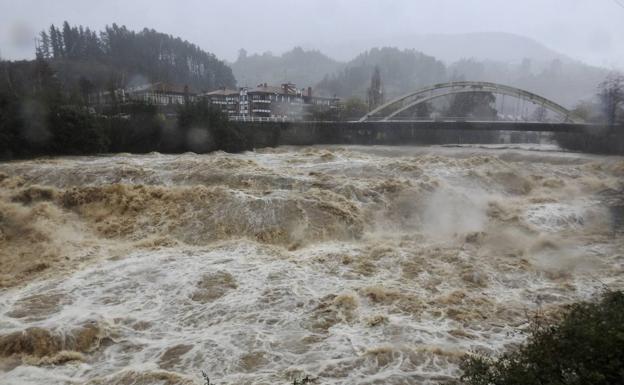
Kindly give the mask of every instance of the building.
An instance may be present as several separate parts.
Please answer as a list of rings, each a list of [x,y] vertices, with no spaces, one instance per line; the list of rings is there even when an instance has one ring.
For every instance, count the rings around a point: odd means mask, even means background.
[[[336,97],[326,97],[314,96],[312,93],[312,88],[308,87],[306,94],[304,97],[304,103],[310,105],[323,106],[329,108],[337,108],[340,102],[340,99]]]
[[[210,92],[198,95],[198,98],[205,99],[210,102],[211,105],[218,107],[231,118],[237,116],[240,112],[240,102],[242,90],[234,90],[223,87],[223,88]]]
[[[128,98],[133,101],[141,101],[162,106],[183,104],[187,102],[194,102],[197,96],[196,93],[191,91],[188,86],[176,85],[164,83],[154,83],[130,88],[124,90]]]
[[[157,105],[164,113],[174,115],[176,112],[176,106],[200,100],[206,100],[213,106],[220,108],[227,115],[230,120],[253,121],[298,121],[310,119],[311,106],[315,106],[315,110],[337,108],[339,100],[335,98],[328,98],[313,96],[311,87],[304,89],[297,89],[293,83],[285,83],[280,86],[270,86],[265,83],[252,88],[242,88],[238,90],[228,89],[224,87],[207,93],[198,94],[189,89],[189,87],[164,83],[152,83],[113,91],[100,92],[89,95],[89,101],[91,105],[102,107],[133,102],[142,102]]]
[[[132,102],[143,102],[161,106],[173,106],[195,101],[197,98],[197,94],[191,91],[188,86],[173,85],[159,82],[121,89],[116,90],[112,92],[108,91],[100,92],[89,95],[89,103],[97,105],[109,105],[115,103],[122,104]]]
[[[337,108],[338,98],[326,98],[313,96],[311,86],[306,89],[297,89],[293,83],[285,83],[280,86],[272,86],[265,83],[252,88],[242,88],[238,91],[228,90],[224,88],[204,94],[199,96],[208,99],[212,105],[220,106],[223,111],[228,114],[231,120],[252,121],[290,121],[305,120],[308,115],[308,109],[313,105],[322,108]]]

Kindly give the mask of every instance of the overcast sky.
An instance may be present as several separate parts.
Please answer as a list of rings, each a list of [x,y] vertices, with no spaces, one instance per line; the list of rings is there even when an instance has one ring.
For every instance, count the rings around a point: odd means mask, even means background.
[[[250,53],[269,51],[280,53],[297,45],[321,48],[361,39],[435,33],[506,32],[530,37],[559,52],[595,65],[624,68],[624,0],[234,0],[0,0],[0,57],[13,59],[33,57],[34,34],[52,23],[59,25],[66,19],[72,24],[81,24],[98,30],[114,22],[132,29],[153,28],[188,40],[224,59],[234,60],[239,48],[246,48]]]

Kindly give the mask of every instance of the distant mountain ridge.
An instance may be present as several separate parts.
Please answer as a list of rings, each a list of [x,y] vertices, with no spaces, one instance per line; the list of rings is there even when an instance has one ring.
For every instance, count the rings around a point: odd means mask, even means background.
[[[314,44],[302,45],[315,49],[319,49],[331,57],[341,60],[347,60],[368,49],[375,46],[387,46],[405,49],[415,49],[443,61],[447,64],[463,59],[473,58],[479,60],[488,60],[509,63],[519,63],[525,58],[547,62],[557,59],[567,61],[572,59],[547,47],[541,43],[531,38],[514,34],[501,32],[476,32],[474,33],[452,34],[427,34],[385,37],[369,40],[357,40],[319,47]]]
[[[329,96],[336,95],[345,98],[353,96],[365,98],[374,66],[379,65],[387,98],[411,91],[418,87],[442,81],[459,80],[489,81],[511,85],[534,92],[570,108],[581,100],[594,97],[597,86],[608,73],[607,69],[591,66],[563,55],[529,38],[512,34],[491,32],[485,33],[423,35],[397,38],[385,45],[388,39],[378,39],[379,45],[368,41],[325,47],[326,51],[307,51],[299,47],[280,56],[268,54],[250,56],[231,64],[239,85],[252,84],[256,82],[272,82],[277,84],[286,80],[296,83],[300,87],[311,85],[318,92]],[[333,56],[345,61],[335,60]],[[300,60],[291,60],[294,56]]]
[[[197,91],[209,90],[221,87],[234,87],[236,82],[231,69],[214,55],[185,40],[146,28],[138,32],[133,31],[114,23],[98,33],[81,26],[71,26],[67,21],[60,27],[50,26],[49,30],[40,32],[37,47],[37,57],[47,61],[57,73],[63,87],[67,92],[85,95],[94,91],[160,82],[185,85]]]
[[[426,85],[445,81],[447,77],[446,69],[443,63],[435,58],[415,50],[401,50],[389,47],[370,49],[362,53],[349,62],[345,64],[343,68],[335,73],[326,75],[317,86],[318,92],[327,95],[336,95],[343,98],[355,96],[365,99],[374,69],[378,67],[381,75],[384,93],[390,97],[399,95]]]
[[[292,82],[301,87],[313,86],[328,73],[334,73],[344,65],[316,50],[303,50],[300,46],[278,56],[268,53],[248,55],[245,50],[241,50],[237,61],[229,63],[239,86],[253,87],[260,83],[279,84],[287,82]]]
[[[136,32],[114,24],[99,33],[64,23],[60,28],[51,27],[49,34],[42,30],[38,55],[49,61],[67,92],[84,95],[97,90],[130,86],[150,82],[167,82],[186,85],[197,91],[208,91],[223,87],[254,87],[262,82],[277,85],[288,81],[300,88],[311,86],[316,93],[347,98],[355,96],[365,99],[371,76],[375,66],[379,66],[385,97],[391,98],[430,84],[453,80],[469,80],[488,81],[506,84],[532,91],[568,107],[595,95],[597,86],[607,74],[607,69],[590,66],[558,53],[529,38],[506,33],[482,33],[405,36],[392,39],[382,38],[325,48],[329,53],[297,47],[280,55],[269,53],[249,54],[242,49],[236,62],[227,63],[190,42],[148,29]],[[336,53],[335,47],[339,47],[342,62],[330,56]]]
[[[479,60],[489,60],[517,64],[526,58],[532,59],[534,61],[550,62],[557,59],[567,62],[571,59],[530,38],[509,33],[493,32],[458,34],[436,34],[410,37],[400,42],[399,45],[411,46],[436,57],[448,63],[457,61],[463,58],[473,58]]]

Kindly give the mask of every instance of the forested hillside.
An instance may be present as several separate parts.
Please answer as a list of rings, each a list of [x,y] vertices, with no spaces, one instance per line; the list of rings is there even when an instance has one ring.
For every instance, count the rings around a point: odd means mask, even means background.
[[[538,64],[536,60],[527,58],[516,64],[488,60],[462,59],[448,65],[437,59],[415,50],[384,47],[372,49],[361,54],[346,64],[343,69],[325,76],[317,85],[317,92],[346,98],[355,96],[365,100],[375,65],[380,69],[385,100],[416,90],[419,88],[441,82],[462,80],[495,82],[518,87],[538,94],[555,101],[571,109],[583,100],[590,100],[595,97],[598,85],[608,73],[607,69],[590,66],[577,61],[553,59],[548,65]]]
[[[573,108],[582,100],[589,100],[595,97],[598,85],[607,75],[609,71],[603,68],[593,67],[577,61],[554,59],[546,66],[528,58],[517,64],[513,64],[491,61],[480,61],[473,59],[462,59],[448,66],[449,80],[489,81],[513,86],[533,92],[557,102],[569,108]]]
[[[66,21],[62,27],[51,26],[48,31],[41,31],[36,54],[47,61],[57,73],[64,90],[71,93],[83,94],[99,89],[109,89],[150,82],[163,82],[186,85],[196,90],[210,90],[223,86],[234,87],[236,82],[230,68],[212,54],[187,41],[150,29],[135,32],[115,24],[98,33],[87,28],[71,26]]]
[[[165,82],[188,86],[196,91],[213,89],[222,86],[234,87],[236,83],[230,68],[211,54],[186,41],[147,29],[137,33],[114,24],[99,33],[64,23],[62,29],[52,25],[49,30],[40,33],[35,60],[13,61],[0,61],[0,160],[33,156],[129,151],[144,152],[155,150],[180,152],[192,149],[184,140],[186,129],[176,121],[166,121],[156,106],[142,103],[112,106],[102,114],[94,114],[86,106],[89,94],[98,90],[107,90],[150,82]],[[215,148],[234,149],[222,143],[228,135],[221,132],[210,145]],[[221,118],[205,105],[203,119]],[[224,129],[227,125],[221,120],[217,126]]]
[[[400,50],[396,48],[385,47],[383,48],[374,48],[361,54],[347,64],[343,70],[325,77],[317,86],[318,91],[330,95],[336,95],[340,97],[356,96],[365,99],[373,71],[376,66],[380,69],[384,92],[388,97],[395,96],[414,90],[427,85],[443,82],[447,79],[446,69],[443,63],[432,57],[414,50]]]

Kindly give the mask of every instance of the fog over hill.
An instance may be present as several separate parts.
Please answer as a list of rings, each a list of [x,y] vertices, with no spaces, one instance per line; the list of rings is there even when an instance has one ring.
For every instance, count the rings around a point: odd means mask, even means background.
[[[555,59],[566,61],[571,59],[549,48],[537,41],[527,37],[509,33],[497,32],[484,32],[480,33],[399,35],[399,36],[346,41],[320,46],[314,44],[304,45],[304,47],[318,49],[339,60],[348,60],[362,52],[374,46],[389,46],[408,49],[415,49],[443,61],[448,64],[461,59],[470,58],[503,62],[519,63],[525,58],[530,58],[536,62],[549,62]]]
[[[470,33],[472,34],[423,35],[385,40],[388,44],[375,46],[369,40],[322,47],[322,51],[302,49],[298,47],[279,56],[269,53],[244,55],[231,65],[239,85],[254,85],[261,82],[278,83],[290,81],[301,87],[313,86],[315,90],[328,96],[336,95],[345,98],[353,96],[365,98],[366,90],[374,67],[379,65],[387,97],[391,98],[427,85],[443,81],[460,80],[490,81],[514,86],[531,91],[553,100],[567,107],[573,107],[581,100],[592,99],[595,95],[597,86],[608,73],[608,69],[592,66],[568,57],[546,47],[533,39],[506,33]]]
[[[303,50],[300,46],[278,56],[268,52],[249,55],[245,50],[241,49],[237,60],[230,64],[239,86],[255,86],[261,83],[278,84],[290,81],[301,87],[314,85],[328,73],[333,73],[344,65],[316,50]]]
[[[137,33],[123,26],[106,27],[99,37],[95,33],[67,23],[57,32],[60,46],[55,49],[53,36],[40,35],[40,55],[49,61],[67,92],[84,94],[105,88],[127,86],[133,78],[146,82],[169,82],[188,86],[193,90],[205,91],[223,87],[253,87],[261,83],[277,85],[286,82],[293,82],[300,88],[312,86],[317,94],[344,98],[357,97],[364,99],[374,67],[379,67],[386,100],[431,84],[456,80],[486,81],[506,84],[534,92],[568,107],[595,96],[597,86],[606,76],[609,69],[591,66],[550,49],[535,40],[514,34],[493,32],[483,33],[422,35],[364,39],[349,43],[322,44],[321,50],[298,46],[281,54],[248,52],[242,48],[235,62],[225,63],[193,42],[145,28]],[[46,39],[53,41],[49,44],[43,43]],[[71,47],[65,53],[62,47]]]

